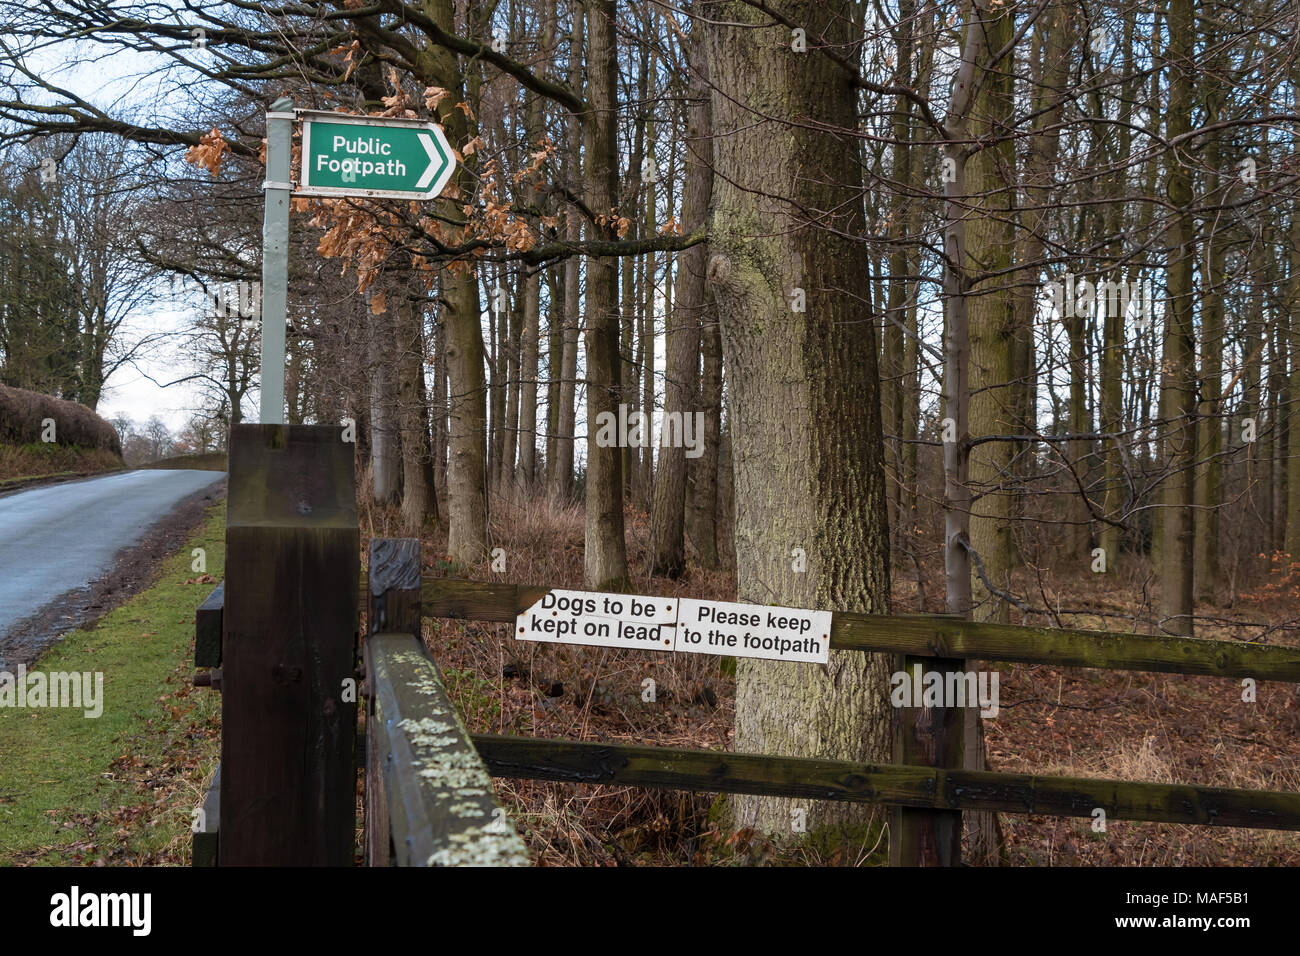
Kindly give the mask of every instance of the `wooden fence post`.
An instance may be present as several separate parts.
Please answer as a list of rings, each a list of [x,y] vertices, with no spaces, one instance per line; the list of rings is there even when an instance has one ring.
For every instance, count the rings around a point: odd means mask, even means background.
[[[383,632],[412,634],[422,646],[421,567],[419,538],[376,539],[370,541],[368,583],[367,637]],[[366,699],[365,855],[367,866],[389,866],[392,860],[391,834],[382,761],[386,756],[377,743],[374,724],[375,716],[374,668],[368,640],[365,645]]]
[[[893,708],[893,763],[962,770],[964,750],[962,710],[955,707],[924,708],[919,700],[911,700],[914,706]],[[961,862],[962,816],[961,811],[921,809],[897,806],[890,809],[890,863],[894,866],[958,866]],[[904,672],[914,688],[920,686],[927,671],[939,673],[945,680],[948,672],[961,670],[964,662],[959,659],[897,655],[896,670]]]
[[[359,532],[355,504],[354,445],[344,441],[341,428],[330,426],[239,425],[232,428],[230,444],[223,653],[220,865],[352,865],[355,840],[356,649],[358,618]]]

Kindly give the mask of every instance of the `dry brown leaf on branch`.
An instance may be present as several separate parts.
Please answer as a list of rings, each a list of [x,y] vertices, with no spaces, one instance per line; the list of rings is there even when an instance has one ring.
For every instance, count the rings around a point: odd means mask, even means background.
[[[440,87],[431,86],[426,88],[423,92],[426,108],[431,111],[436,110],[441,101],[449,94],[449,91]]]
[[[507,249],[512,251],[527,252],[536,245],[536,239],[526,223],[520,221],[516,221],[504,230]]]
[[[370,312],[374,315],[379,315],[384,313],[387,309],[386,300],[386,295],[382,290],[373,294],[370,301]]]
[[[683,235],[683,231],[674,214],[666,223],[659,227],[657,231],[659,235],[668,235],[670,234],[679,236]]]
[[[346,55],[343,61],[347,64],[347,68],[343,77],[343,81],[346,82],[356,68],[359,61],[357,55],[360,51],[361,47],[359,39],[354,39],[350,45],[341,45],[330,52],[335,55],[346,51]]]
[[[217,176],[223,161],[225,153],[230,151],[230,147],[216,127],[213,127],[210,132],[201,137],[199,144],[188,149],[184,155],[185,160],[191,164],[208,170],[213,177]]]
[[[531,160],[530,164],[517,172],[513,177],[513,182],[517,184],[526,177],[537,173],[545,162],[554,153],[554,147],[548,136],[538,140],[539,149],[529,154]]]

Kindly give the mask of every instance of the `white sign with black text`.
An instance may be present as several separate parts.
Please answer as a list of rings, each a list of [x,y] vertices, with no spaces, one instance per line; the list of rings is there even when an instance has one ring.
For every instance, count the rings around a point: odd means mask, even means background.
[[[671,651],[674,645],[677,601],[671,598],[563,590],[553,590],[517,617],[515,635],[516,639],[555,643],[636,648],[646,650]]]
[[[676,651],[690,653],[704,653],[816,663],[827,663],[832,612],[691,599],[681,599],[679,607]]]
[[[563,590],[552,590],[517,617],[515,635],[518,640],[710,654],[816,663],[827,663],[832,612],[703,600]]]

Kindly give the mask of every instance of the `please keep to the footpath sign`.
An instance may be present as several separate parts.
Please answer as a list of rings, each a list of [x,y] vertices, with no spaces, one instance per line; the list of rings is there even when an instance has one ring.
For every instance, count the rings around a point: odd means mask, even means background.
[[[703,600],[562,590],[553,590],[516,617],[515,636],[518,640],[712,654],[814,663],[827,663],[832,612]]]

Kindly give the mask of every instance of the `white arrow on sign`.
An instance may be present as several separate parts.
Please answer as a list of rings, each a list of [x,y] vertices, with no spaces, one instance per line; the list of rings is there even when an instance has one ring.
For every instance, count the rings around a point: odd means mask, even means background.
[[[416,185],[416,189],[427,189],[434,176],[439,159],[431,135],[427,133],[419,133],[418,138],[429,157],[429,164]]]

